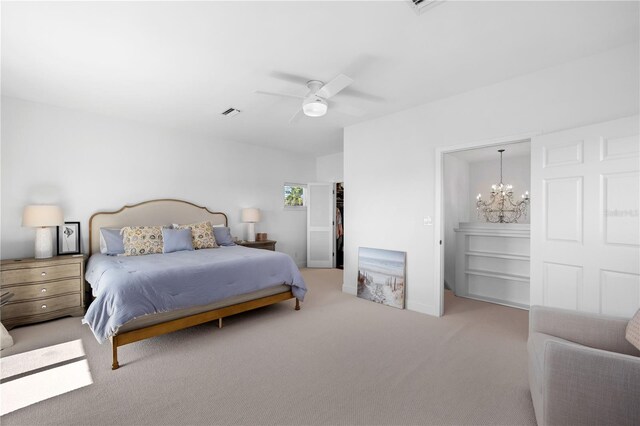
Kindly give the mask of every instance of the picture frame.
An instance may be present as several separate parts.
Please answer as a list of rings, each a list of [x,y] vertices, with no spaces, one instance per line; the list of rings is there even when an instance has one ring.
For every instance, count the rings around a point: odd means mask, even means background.
[[[66,255],[79,254],[81,253],[80,246],[81,241],[80,234],[80,222],[65,222],[63,226],[58,226],[56,234],[57,238],[57,247],[58,255]]]
[[[406,252],[373,248],[360,247],[358,257],[358,268],[357,297],[401,309],[405,309],[406,265]]]

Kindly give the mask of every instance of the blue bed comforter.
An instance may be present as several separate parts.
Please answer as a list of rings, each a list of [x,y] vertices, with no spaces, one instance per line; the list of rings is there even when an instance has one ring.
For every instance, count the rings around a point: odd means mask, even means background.
[[[121,256],[93,255],[87,264],[86,279],[90,284],[95,298],[82,321],[89,325],[98,341],[102,342],[117,333],[120,326],[133,319],[144,315],[209,304],[227,298],[282,284],[290,285],[296,298],[303,300],[306,292],[306,286],[298,268],[290,257],[283,253],[235,246],[210,249],[127,257]]]

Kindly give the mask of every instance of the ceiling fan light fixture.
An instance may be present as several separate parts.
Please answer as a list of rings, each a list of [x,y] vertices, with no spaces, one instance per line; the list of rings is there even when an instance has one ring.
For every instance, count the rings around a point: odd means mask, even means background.
[[[327,111],[328,107],[327,102],[323,99],[317,96],[313,96],[308,98],[303,101],[303,111],[306,116],[313,117],[320,117],[325,115]]]

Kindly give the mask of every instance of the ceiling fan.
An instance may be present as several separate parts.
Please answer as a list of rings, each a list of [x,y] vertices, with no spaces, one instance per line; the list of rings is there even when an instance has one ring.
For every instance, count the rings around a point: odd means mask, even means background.
[[[309,91],[305,96],[296,95],[284,93],[272,92],[258,90],[255,93],[274,96],[298,99],[302,101],[300,107],[288,122],[294,123],[301,117],[301,113],[309,117],[320,117],[326,115],[329,106],[337,111],[350,115],[357,116],[362,116],[365,112],[358,108],[348,105],[341,104],[334,101],[328,102],[328,100],[353,83],[354,80],[344,74],[340,74],[327,83],[316,80],[311,80],[307,81],[306,86]]]

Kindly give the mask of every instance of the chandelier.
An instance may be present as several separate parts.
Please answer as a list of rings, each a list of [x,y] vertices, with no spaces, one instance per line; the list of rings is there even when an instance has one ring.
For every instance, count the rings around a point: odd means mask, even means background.
[[[500,154],[500,183],[492,185],[490,199],[486,202],[482,200],[482,195],[478,193],[476,204],[478,217],[484,216],[487,222],[496,223],[517,223],[519,218],[523,215],[526,217],[528,207],[530,200],[528,190],[521,196],[522,200],[516,201],[513,200],[513,186],[502,182],[502,161],[504,149],[497,150]]]

